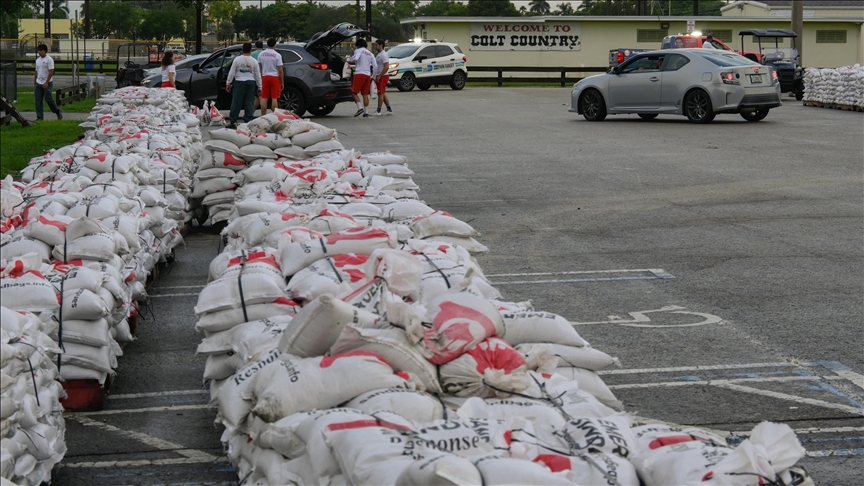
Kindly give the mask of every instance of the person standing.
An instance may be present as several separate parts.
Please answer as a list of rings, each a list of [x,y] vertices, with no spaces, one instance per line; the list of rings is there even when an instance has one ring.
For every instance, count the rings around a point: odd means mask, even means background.
[[[365,39],[359,38],[355,43],[354,53],[345,60],[348,62],[355,62],[355,69],[352,81],[352,95],[358,110],[354,116],[359,116],[368,117],[368,108],[372,74],[376,71],[377,67],[375,56],[367,49],[367,43]],[[363,102],[361,105],[360,98],[361,93],[363,98]]]
[[[266,115],[267,111],[270,107],[271,100],[274,102],[272,108],[274,112],[278,105],[278,101],[283,89],[283,62],[281,54],[274,50],[276,43],[275,38],[269,38],[267,41],[268,48],[260,53],[258,60],[262,78],[261,103],[261,116]]]
[[[176,67],[174,64],[172,51],[165,51],[161,63],[162,68],[161,70],[162,82],[161,87],[165,88],[168,87],[176,88],[175,76],[176,74]]]
[[[236,57],[233,61],[226,80],[226,91],[232,94],[232,102],[229,117],[229,128],[236,128],[236,122],[242,105],[244,112],[244,123],[250,122],[254,116],[254,99],[261,93],[262,81],[258,63],[251,57],[252,43],[243,43],[242,48],[242,55]]]
[[[383,115],[392,115],[392,110],[390,104],[388,95],[386,93],[386,88],[389,81],[389,56],[385,49],[386,41],[382,39],[376,39],[376,46],[378,53],[376,57],[377,70],[373,82],[375,82],[378,95],[377,111],[373,115],[381,116],[382,104],[386,104],[387,111]]]
[[[701,47],[703,48],[710,49],[716,49],[716,48],[713,44],[714,39],[712,35],[708,35],[703,43]]]
[[[254,47],[252,51],[251,56],[257,61],[262,51],[263,53],[263,43],[260,39],[254,42]],[[261,98],[256,95],[254,102],[254,109],[258,110],[261,105]],[[263,111],[261,114],[264,115]]]
[[[56,114],[59,121],[63,119],[62,113],[52,96],[53,78],[55,71],[54,60],[47,53],[48,49],[46,44],[41,44],[37,46],[36,71],[34,77],[34,91],[37,120],[40,121],[44,118],[43,98],[44,98],[52,112]]]

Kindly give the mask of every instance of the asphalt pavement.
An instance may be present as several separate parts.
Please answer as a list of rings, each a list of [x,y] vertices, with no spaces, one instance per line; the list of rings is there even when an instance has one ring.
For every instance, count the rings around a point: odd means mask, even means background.
[[[472,224],[490,250],[478,259],[487,276],[509,301],[532,300],[536,309],[564,315],[593,346],[621,359],[621,367],[601,374],[629,412],[644,420],[705,427],[726,434],[735,443],[763,419],[791,425],[809,454],[802,462],[819,484],[861,484],[864,431],[864,263],[863,116],[858,113],[807,107],[788,98],[762,122],[750,123],[735,115],[721,115],[711,124],[699,127],[673,115],[646,122],[634,116],[613,116],[595,124],[569,112],[569,88],[471,88],[460,91],[435,88],[425,92],[390,93],[394,116],[353,118],[354,105],[340,104],[332,115],[315,120],[337,130],[342,144],[367,152],[387,150],[406,155],[426,203]],[[204,360],[193,353],[202,336],[195,334],[193,307],[206,278],[207,266],[219,250],[216,234],[192,233],[170,268],[164,268],[151,290],[152,302],[137,340],[126,349],[104,413],[67,414],[67,454],[63,466],[55,469],[54,484],[234,484],[237,477],[225,460],[202,378]]]

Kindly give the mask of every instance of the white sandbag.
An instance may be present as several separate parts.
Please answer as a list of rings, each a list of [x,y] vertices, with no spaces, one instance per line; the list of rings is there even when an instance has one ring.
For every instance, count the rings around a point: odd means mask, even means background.
[[[297,146],[304,148],[311,146],[317,143],[333,139],[336,135],[336,131],[337,130],[323,127],[321,128],[316,128],[300,133],[293,135],[291,138],[292,143]]]
[[[460,356],[440,366],[440,378],[443,389],[447,394],[464,397],[505,398],[511,394],[521,392],[530,387],[531,383],[529,379],[525,360],[521,354],[500,338],[490,337],[476,345]]]
[[[616,415],[618,412],[601,402],[592,394],[579,388],[578,382],[558,374],[549,374],[530,371],[528,373],[533,383],[530,388],[524,391],[521,395],[554,406],[564,418],[584,417],[601,418]]]
[[[724,438],[700,428],[685,428],[677,427],[665,424],[648,424],[640,426],[633,427],[632,431],[637,442],[637,453],[641,454],[656,449],[684,442],[699,441],[706,442],[718,446],[729,446]]]
[[[362,327],[373,327],[380,317],[353,306],[329,294],[325,294],[308,303],[301,309],[297,313],[282,335],[278,347],[282,352],[301,357],[309,357],[322,356],[337,342],[345,326],[354,323]]]
[[[303,359],[284,354],[280,356],[280,366],[266,368],[254,378],[254,387],[253,391],[255,402],[252,412],[266,422],[274,422],[283,417],[299,412],[316,408],[332,408],[370,390],[408,385],[405,379],[393,373],[392,369],[380,356],[376,356],[372,353],[361,352],[342,355]]]
[[[279,156],[294,160],[301,160],[307,158],[305,151],[302,147],[294,145],[287,146],[281,147],[274,149],[274,153]]]
[[[698,440],[678,444],[674,447],[662,447],[636,455],[629,460],[635,467],[640,479],[645,486],[660,486],[684,484],[701,484],[714,467],[732,452],[731,448],[712,445]],[[746,479],[752,480],[752,477]]]
[[[487,300],[467,292],[448,292],[437,297],[428,304],[426,321],[433,324],[424,331],[423,342],[425,346],[424,357],[434,364],[444,364],[460,356],[480,342],[490,337],[504,335],[504,324],[498,310]]]
[[[389,152],[378,152],[374,153],[368,153],[363,155],[363,158],[372,164],[382,165],[399,164],[404,164],[407,159],[405,156],[393,154]]]
[[[369,255],[375,250],[381,248],[396,248],[395,236],[384,230],[372,228],[354,227],[329,235],[322,239],[305,242],[290,243],[280,248],[280,262],[284,276],[289,277],[308,265],[329,255],[353,253]]]
[[[58,310],[60,306],[53,285],[37,272],[27,272],[17,276],[4,276],[0,281],[0,299],[5,306],[11,309],[36,313],[43,312],[52,312]]]
[[[448,214],[437,211],[433,213],[415,218],[412,222],[411,227],[416,238],[420,239],[437,236],[472,237],[479,236],[479,232],[466,223]]]
[[[76,320],[63,318],[62,327],[62,339],[60,335],[60,325],[51,336],[59,342],[67,343],[76,343],[94,347],[109,346],[112,338],[109,332],[110,326],[108,322],[103,318],[95,320]]]
[[[580,389],[592,394],[603,403],[615,408],[621,408],[622,404],[614,395],[608,387],[602,380],[596,372],[580,368],[570,367],[558,367],[553,372],[559,374],[570,380],[577,381]]]
[[[395,482],[396,486],[425,486],[429,485],[442,486],[449,486],[483,484],[483,479],[479,471],[468,459],[451,454],[441,453],[429,455],[412,463],[400,473]]]
[[[279,157],[273,150],[266,146],[257,144],[250,144],[240,148],[240,155],[248,162],[246,163],[259,159],[275,159]]]
[[[195,310],[196,315],[210,312],[247,307],[252,304],[269,303],[281,297],[288,298],[281,283],[269,275],[261,273],[244,273],[239,277],[227,277],[216,280],[208,284],[200,293]]]
[[[617,456],[624,459],[628,459],[634,456],[637,450],[637,442],[631,430],[629,419],[622,414],[600,418],[574,418],[568,421],[563,429],[555,429],[539,424],[534,427],[533,435],[521,432],[514,435],[514,440],[519,440],[526,443],[536,445],[545,450],[556,450],[575,454],[583,451],[600,452]]]
[[[292,276],[286,287],[293,299],[300,301],[310,301],[323,294],[340,295],[345,295],[360,287],[366,281],[366,275],[364,267],[368,259],[367,255],[345,254],[325,258],[309,265]]]
[[[106,232],[93,232],[55,246],[52,252],[53,257],[57,260],[64,262],[77,259],[101,261],[112,261],[117,251],[117,242],[113,236]],[[70,233],[67,230],[67,239]]]
[[[278,133],[254,133],[251,138],[251,143],[265,146],[275,151],[275,149],[292,145],[290,138],[284,137]]]
[[[557,485],[572,485],[565,475],[553,473],[547,468],[536,463],[512,458],[491,455],[470,459],[482,476],[482,484],[491,486],[496,485],[552,486]]]
[[[313,144],[305,148],[304,152],[307,156],[312,157],[325,153],[343,150],[344,146],[337,140],[325,140]]]
[[[225,354],[232,353],[240,358],[243,363],[260,353],[276,348],[284,330],[292,320],[292,316],[284,315],[275,315],[271,317],[237,325],[230,330],[214,333],[202,340],[197,349],[197,354]]]
[[[486,418],[506,420],[517,417],[521,417],[535,424],[541,424],[556,428],[563,428],[566,422],[564,417],[552,403],[517,396],[504,399],[484,399],[477,397],[468,398],[457,411],[458,416],[465,418]]]
[[[239,324],[279,315],[292,315],[300,309],[300,305],[288,298],[280,297],[270,302],[248,305],[244,308],[230,309],[205,313],[199,317],[195,327],[197,331],[202,331],[210,333],[228,330]]]
[[[429,237],[423,241],[438,242],[442,242],[451,245],[456,245],[464,248],[472,254],[489,252],[487,247],[475,239],[468,237],[468,238],[438,235]]]
[[[507,342],[514,346],[525,343],[551,343],[577,347],[588,345],[587,341],[583,340],[570,323],[559,315],[546,312],[519,312],[515,313],[503,312],[502,316],[504,324],[506,330],[503,337]]]
[[[372,353],[382,356],[387,363],[396,371],[405,371],[416,377],[423,383],[425,390],[435,394],[443,392],[439,383],[437,367],[425,359],[421,355],[419,347],[410,343],[405,331],[397,328],[385,329],[369,329],[359,328],[352,325],[346,325],[337,340],[330,349],[329,355],[336,355],[359,351]]]
[[[41,260],[46,263],[52,259],[51,253],[52,251],[51,246],[40,240],[24,236],[18,236],[3,244],[0,248],[0,258],[7,260],[17,258],[30,253],[34,253],[38,254]]]
[[[39,214],[38,217],[32,219],[24,228],[24,236],[39,240],[49,245],[57,245],[63,243],[67,226],[73,219],[63,215]],[[4,254],[3,258],[7,258]]]
[[[219,150],[208,150],[203,152],[201,158],[200,169],[223,168],[228,168],[237,171],[241,170],[247,166],[245,159],[241,158],[238,149],[236,153],[217,151]],[[215,141],[227,144],[230,142],[220,141]]]
[[[252,392],[256,377],[271,368],[282,367],[281,353],[277,350],[273,350],[237,371],[235,375],[225,381],[218,390],[217,394],[218,414],[217,418],[228,430],[234,430],[244,424],[254,404]]]
[[[616,455],[599,452],[590,453],[580,453],[574,457],[556,454],[540,454],[534,461],[548,467],[552,472],[565,474],[567,479],[574,484],[583,485],[604,485],[611,484],[621,486],[640,486],[640,481],[635,468],[629,461]]]
[[[207,141],[204,145],[205,150],[227,153],[237,156],[240,156],[240,148],[235,144],[226,140],[220,140],[216,139]]]
[[[250,136],[235,129],[221,128],[222,129],[209,130],[210,140],[223,140],[231,143],[238,148],[251,144]]]
[[[589,346],[580,346],[582,347],[545,343],[541,344],[537,343],[525,343],[515,346],[518,351],[527,357],[542,349],[549,351],[559,358],[559,366],[565,367],[577,367],[594,371],[598,371],[614,365],[620,366],[619,361],[605,353]]]
[[[711,471],[702,477],[702,481],[709,484],[717,484],[742,486],[753,483],[753,477],[774,479],[782,472],[794,466],[806,453],[791,427],[785,424],[779,424],[763,421],[754,428],[749,438],[745,440],[740,444],[728,455],[715,465]]]
[[[444,419],[444,409],[442,404],[435,396],[422,391],[399,388],[391,388],[380,390],[375,390],[362,394],[345,404],[344,407],[351,408],[370,414],[381,411],[392,411],[409,420],[419,423],[425,423]]]

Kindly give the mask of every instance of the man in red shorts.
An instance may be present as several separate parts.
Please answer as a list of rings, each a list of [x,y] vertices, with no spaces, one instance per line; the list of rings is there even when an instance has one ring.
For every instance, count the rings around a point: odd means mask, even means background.
[[[365,39],[359,38],[355,43],[355,49],[353,55],[345,59],[349,62],[355,62],[355,69],[352,81],[352,95],[358,110],[354,116],[356,117],[362,115],[364,118],[369,116],[367,111],[369,103],[369,97],[371,85],[371,78],[377,67],[375,56],[367,49],[367,43]],[[360,93],[363,97],[363,103],[360,102]]]
[[[283,89],[283,63],[281,54],[280,54],[272,48],[277,44],[275,38],[269,38],[267,41],[268,48],[262,51],[258,56],[258,60],[262,77],[262,89],[260,97],[262,101],[261,108],[261,116],[266,115],[272,99],[272,109],[275,111]]]
[[[385,49],[386,41],[383,39],[376,39],[376,46],[378,53],[376,57],[377,69],[374,79],[378,95],[377,111],[373,115],[381,115],[382,104],[386,104],[387,110],[382,115],[392,115],[393,113],[389,102],[389,98],[386,93],[386,88],[389,81],[389,56]]]

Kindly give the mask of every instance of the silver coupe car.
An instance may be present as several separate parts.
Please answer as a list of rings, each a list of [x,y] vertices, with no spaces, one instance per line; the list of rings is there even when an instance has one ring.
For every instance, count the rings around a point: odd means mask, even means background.
[[[776,72],[769,66],[764,66],[732,52],[694,48],[688,49],[662,50],[642,53],[606,73],[588,77],[575,84],[571,94],[571,111],[581,114],[589,121],[601,121],[609,114],[638,114],[642,119],[651,120],[662,114],[684,115],[693,123],[709,123],[718,113],[738,113],[747,121],[758,121],[764,119],[771,108],[781,106],[781,91]]]

